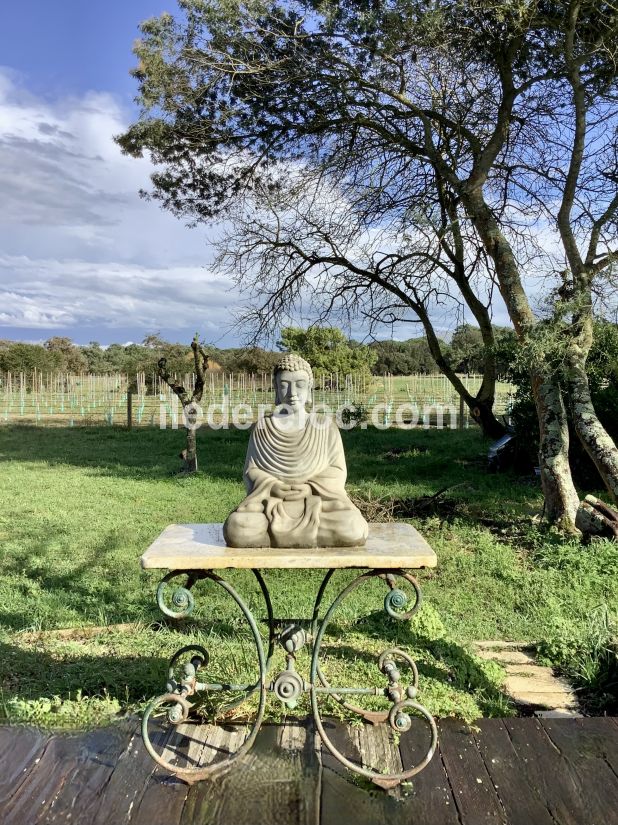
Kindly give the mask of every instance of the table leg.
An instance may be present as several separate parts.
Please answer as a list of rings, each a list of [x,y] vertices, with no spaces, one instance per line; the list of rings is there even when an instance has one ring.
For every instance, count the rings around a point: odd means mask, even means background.
[[[310,680],[312,710],[317,729],[324,743],[333,756],[349,769],[366,777],[381,787],[393,787],[417,774],[429,763],[437,747],[437,728],[429,711],[415,700],[418,692],[418,672],[415,663],[407,653],[397,648],[386,649],[380,656],[377,663],[380,670],[387,678],[388,684],[384,690],[334,687],[330,685],[319,664],[320,650],[326,629],[341,602],[365,582],[377,576],[384,581],[389,589],[384,599],[384,608],[388,615],[397,620],[410,619],[420,607],[421,593],[418,583],[412,575],[402,570],[373,570],[356,578],[339,593],[327,611],[317,631],[319,606],[328,582],[334,571],[330,571],[325,577],[317,597],[313,617],[314,638]],[[318,700],[321,695],[328,695],[350,710],[375,724],[388,721],[390,728],[398,735],[404,735],[419,717],[429,726],[430,742],[426,755],[415,765],[397,774],[383,774],[352,762],[340,753],[328,737],[321,719]],[[369,711],[349,703],[343,695],[383,695],[391,704],[391,708],[382,712]],[[401,683],[401,675],[397,664],[399,660],[405,662],[412,672],[412,684],[405,689]],[[396,585],[398,576],[411,585],[416,598],[408,610],[408,598],[403,590]]]
[[[173,571],[165,576],[157,590],[157,602],[165,614],[177,618],[188,615],[192,612],[195,602],[190,588],[200,579],[209,579],[221,587],[236,603],[250,627],[259,663],[259,677],[255,684],[241,685],[202,682],[198,680],[199,671],[208,665],[208,652],[200,645],[190,645],[182,648],[172,658],[168,671],[167,692],[154,699],[145,710],[142,721],[142,734],[147,751],[157,763],[183,780],[190,782],[201,780],[230,767],[232,763],[250,749],[256,737],[264,716],[266,693],[267,662],[256,620],[242,598],[229,582],[211,571]],[[255,692],[259,691],[258,709],[256,718],[248,735],[238,750],[223,761],[212,765],[189,767],[180,767],[169,762],[157,750],[149,732],[150,721],[162,716],[169,725],[176,726],[187,721],[193,707],[189,700],[206,691],[243,691],[242,703]],[[165,595],[168,583],[175,577],[184,574],[188,576],[186,586],[176,588],[171,597],[172,609],[165,602]],[[270,628],[269,655],[272,656],[273,633],[272,609],[265,584],[258,573],[257,578],[266,601]],[[177,680],[175,669],[183,655],[192,652],[193,656],[183,667],[182,676]],[[232,702],[228,708],[237,706],[240,702]]]

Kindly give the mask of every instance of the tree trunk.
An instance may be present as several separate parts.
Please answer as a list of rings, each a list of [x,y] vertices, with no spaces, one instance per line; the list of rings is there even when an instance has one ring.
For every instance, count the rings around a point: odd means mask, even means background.
[[[594,463],[614,503],[618,503],[618,449],[598,418],[591,399],[588,379],[585,368],[585,358],[580,350],[576,349],[570,356],[568,382],[572,420],[576,432],[586,451]]]
[[[425,331],[430,353],[441,371],[468,407],[474,420],[482,429],[484,435],[495,439],[499,438],[506,433],[506,427],[495,416],[493,409],[496,382],[495,369],[484,376],[482,384],[476,396],[472,395],[450,365],[442,351],[441,345],[432,325],[425,307],[420,303],[414,303],[413,308],[420,319]]]
[[[187,427],[186,432],[186,449],[181,452],[180,456],[184,462],[182,470],[187,473],[195,473],[198,467],[196,441],[196,431],[195,427]]]
[[[549,522],[569,533],[575,534],[579,533],[575,523],[579,504],[579,497],[572,480],[568,455],[569,437],[567,416],[561,389],[557,381],[537,373],[532,375],[532,386],[540,427],[539,457],[542,487],[545,501],[545,516]]]
[[[540,439],[539,458],[542,487],[545,499],[545,516],[549,522],[570,533],[579,534],[575,521],[579,505],[579,499],[572,478],[568,455],[569,439],[567,417],[561,390],[558,381],[537,371],[532,376],[532,387],[539,423]],[[495,216],[485,202],[480,187],[466,187],[461,193],[466,209],[495,265],[500,291],[519,340],[523,343],[536,322],[522,283],[515,255]]]
[[[612,538],[618,542],[618,512],[604,502],[592,496],[588,495],[582,503],[578,511],[577,520],[577,525],[582,532],[588,536],[598,536],[608,538]]]
[[[493,411],[493,399],[489,403],[480,399],[480,391],[476,398],[474,398],[472,404],[468,404],[471,414],[475,421],[481,428],[484,435],[494,439],[501,438],[506,432],[506,427],[496,417]]]

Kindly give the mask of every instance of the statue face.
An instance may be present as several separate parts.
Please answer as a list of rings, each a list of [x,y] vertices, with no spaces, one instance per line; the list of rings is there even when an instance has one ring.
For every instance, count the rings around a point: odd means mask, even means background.
[[[311,389],[310,379],[307,373],[303,370],[295,371],[284,370],[277,373],[275,377],[276,393],[276,403],[279,405],[286,405],[294,409],[303,409],[309,398]]]

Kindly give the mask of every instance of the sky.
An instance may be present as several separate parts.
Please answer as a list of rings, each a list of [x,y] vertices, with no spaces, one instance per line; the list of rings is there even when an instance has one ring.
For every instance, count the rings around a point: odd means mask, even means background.
[[[26,0],[3,8],[3,24],[0,28],[0,311],[0,338],[41,342],[53,335],[67,335],[78,343],[141,341],[147,333],[158,332],[171,340],[189,340],[197,329],[205,340],[225,346],[239,342],[232,330],[231,306],[239,300],[226,283],[209,271],[213,256],[206,229],[190,230],[181,221],[139,197],[139,188],[148,187],[149,161],[123,157],[113,140],[138,114],[133,101],[137,85],[128,72],[135,63],[132,47],[140,21],[176,6],[156,0],[62,0],[58,3]]]
[[[212,268],[214,255],[207,228],[188,229],[180,220],[139,197],[140,188],[148,188],[150,161],[124,157],[113,140],[138,114],[133,99],[138,87],[129,73],[136,60],[131,49],[141,20],[175,9],[173,0],[24,0],[4,6],[0,44],[0,338],[41,342],[54,335],[67,335],[79,344],[140,341],[149,333],[159,332],[168,340],[189,341],[197,329],[204,340],[224,347],[242,344],[242,335],[233,329],[233,311],[242,299]],[[401,325],[393,337],[407,338],[419,333],[415,326]],[[362,328],[350,331],[362,339]]]

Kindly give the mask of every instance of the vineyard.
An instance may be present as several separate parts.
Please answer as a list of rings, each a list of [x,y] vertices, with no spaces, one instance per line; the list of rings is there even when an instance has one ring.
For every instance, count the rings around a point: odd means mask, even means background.
[[[31,373],[0,373],[0,422],[71,426],[97,424],[126,426],[130,393],[131,421],[134,426],[176,426],[181,420],[181,408],[173,392],[156,374],[139,373],[133,376],[119,373],[106,375],[49,373],[35,371]],[[314,404],[326,405],[333,411],[351,405],[361,408],[368,417],[379,406],[381,420],[388,421],[401,405],[416,405],[421,417],[433,408],[443,407],[447,416],[456,416],[458,426],[469,426],[470,419],[466,411],[460,422],[460,399],[443,375],[373,376],[362,374],[341,375],[334,373],[321,376],[314,391]],[[232,409],[242,404],[243,421],[251,421],[257,416],[259,407],[268,408],[275,397],[271,373],[253,374],[238,374],[213,371],[207,373],[201,408],[213,407],[215,419],[220,419],[225,408]],[[508,415],[515,390],[513,385],[502,382],[497,387],[495,410],[498,415]],[[481,384],[482,375],[460,376],[467,388],[474,393]],[[195,375],[175,376],[186,388],[194,389]]]

